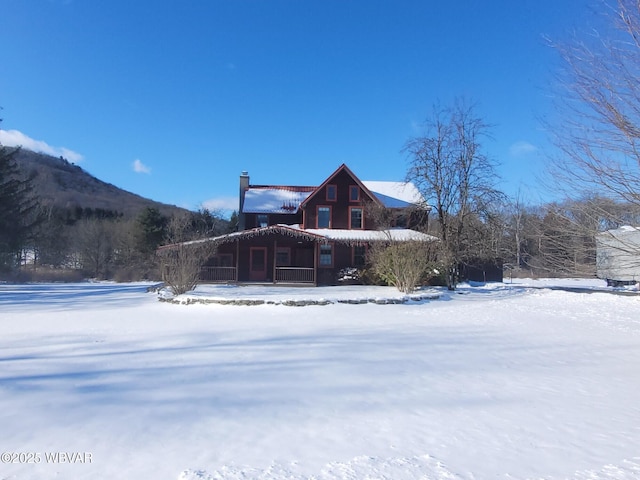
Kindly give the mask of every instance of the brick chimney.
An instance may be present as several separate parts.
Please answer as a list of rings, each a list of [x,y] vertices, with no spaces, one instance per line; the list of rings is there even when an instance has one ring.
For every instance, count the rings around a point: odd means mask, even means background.
[[[243,212],[244,203],[245,199],[245,194],[249,186],[249,175],[247,171],[242,171],[240,176],[239,187],[239,200],[238,223],[238,231],[242,231],[246,229],[245,220],[245,216]]]

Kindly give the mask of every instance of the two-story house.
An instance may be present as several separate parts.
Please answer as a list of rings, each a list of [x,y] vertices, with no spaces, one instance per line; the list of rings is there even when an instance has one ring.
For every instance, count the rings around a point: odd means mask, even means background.
[[[233,233],[210,239],[217,244],[217,252],[202,269],[202,280],[213,282],[253,282],[335,284],[341,270],[350,267],[363,267],[366,262],[367,249],[375,242],[394,241],[431,241],[435,238],[411,228],[421,224],[424,230],[430,209],[414,185],[410,183],[392,182],[361,181],[344,163],[318,186],[252,185],[247,171],[240,175],[238,231]]]

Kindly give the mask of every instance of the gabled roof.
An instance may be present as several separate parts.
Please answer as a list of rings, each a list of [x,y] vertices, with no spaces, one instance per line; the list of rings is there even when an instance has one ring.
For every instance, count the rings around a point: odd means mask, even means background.
[[[412,206],[420,206],[428,208],[427,203],[414,184],[407,182],[375,181],[362,181],[343,163],[318,187],[308,186],[260,185],[250,185],[245,191],[242,213],[265,214],[294,214],[304,207],[311,198],[322,190],[326,185],[331,183],[335,176],[344,171],[353,179],[354,184],[358,185],[372,201],[387,208],[404,208]]]
[[[243,213],[288,214],[295,214],[299,209],[302,202],[314,191],[315,187],[279,186],[261,186],[250,186],[245,192],[243,208]]]
[[[327,184],[330,184],[334,177],[343,171],[345,171],[353,180],[365,193],[373,202],[377,203],[381,206],[384,206],[380,201],[344,163],[339,167],[319,186],[301,203],[301,208],[304,208],[309,200],[314,196],[320,192]]]

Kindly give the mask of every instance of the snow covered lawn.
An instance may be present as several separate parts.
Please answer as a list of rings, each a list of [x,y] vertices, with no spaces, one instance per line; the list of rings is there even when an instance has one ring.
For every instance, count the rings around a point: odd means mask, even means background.
[[[412,301],[402,305],[340,304],[294,308],[281,305],[240,306],[163,304],[141,284],[0,285],[0,452],[2,456],[0,479],[133,479],[137,480],[288,479],[639,479],[640,471],[640,296],[577,293],[535,288],[533,281],[463,288],[453,295],[442,291],[440,300]],[[316,289],[319,299],[353,295],[338,289]],[[273,295],[282,300],[303,293],[295,289],[282,289]],[[197,295],[218,295],[204,286]],[[581,281],[574,284],[594,288],[597,283]],[[390,290],[362,295],[395,295]],[[549,280],[536,286],[553,286]]]

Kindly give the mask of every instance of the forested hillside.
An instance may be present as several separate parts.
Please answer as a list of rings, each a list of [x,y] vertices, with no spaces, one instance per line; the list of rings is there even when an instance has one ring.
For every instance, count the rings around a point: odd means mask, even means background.
[[[88,211],[93,210],[116,213],[121,216],[128,217],[135,216],[148,207],[156,208],[165,215],[171,215],[185,210],[172,205],[160,203],[121,189],[94,177],[79,166],[69,162],[62,157],[58,158],[24,149],[19,149],[14,156],[14,160],[18,169],[24,177],[29,179],[41,205],[49,207],[59,207],[73,211],[80,209]]]

